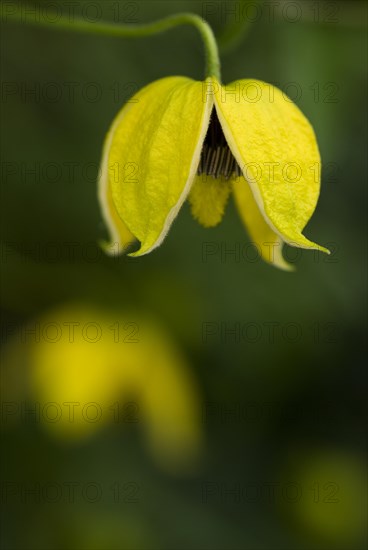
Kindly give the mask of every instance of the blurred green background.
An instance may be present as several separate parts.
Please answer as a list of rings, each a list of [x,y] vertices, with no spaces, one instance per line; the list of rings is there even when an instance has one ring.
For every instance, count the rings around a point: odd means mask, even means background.
[[[151,38],[129,40],[76,34],[18,24],[2,24],[2,272],[3,362],[2,455],[3,547],[7,549],[246,550],[360,549],[366,546],[366,476],[364,440],[366,260],[366,2],[213,2],[156,0],[148,2],[75,2],[75,14],[136,24],[181,11],[192,11],[206,17],[219,37],[245,34],[236,47],[223,52],[223,82],[252,77],[278,86],[292,97],[315,127],[323,160],[322,195],[305,235],[334,250],[332,256],[287,248],[286,257],[297,265],[296,273],[284,273],[252,258],[247,237],[231,200],[222,224],[206,231],[192,219],[185,204],[161,248],[139,259],[106,258],[95,243],[106,235],[96,197],[96,177],[104,136],[119,107],[137,90],[157,78],[178,74],[203,79],[203,49],[195,30],[185,27]],[[101,402],[105,408],[117,402],[134,404],[136,417],[96,424],[91,433],[67,437],[74,424],[65,420],[66,437],[57,435],[58,423],[25,409],[56,400],[60,389],[60,401]],[[150,324],[135,348],[114,342],[105,350],[84,339],[70,346],[65,336],[54,344],[41,332],[46,322],[65,326],[62,322],[123,323]],[[139,380],[117,383],[110,370],[113,363],[124,372],[130,355],[146,349],[145,335],[160,329],[162,348],[175,347],[167,372],[161,365],[161,352],[148,345]],[[21,336],[25,326],[41,326],[40,342],[34,335]],[[185,451],[189,446],[200,459],[186,462]],[[151,381],[150,371],[163,373]],[[181,383],[183,371],[191,383]],[[65,15],[67,3],[58,2]],[[146,446],[147,432],[154,443]],[[203,254],[209,245],[214,254]]]

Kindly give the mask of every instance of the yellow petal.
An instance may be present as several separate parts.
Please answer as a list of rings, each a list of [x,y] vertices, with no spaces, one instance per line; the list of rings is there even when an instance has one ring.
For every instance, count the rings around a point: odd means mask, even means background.
[[[150,342],[151,346],[150,353],[143,372],[144,376],[142,383],[143,392],[141,396],[142,412],[146,420],[146,427],[151,451],[162,466],[173,473],[192,469],[200,458],[202,443],[202,432],[200,422],[200,398],[196,384],[184,360],[175,348],[168,341],[160,338],[160,332],[156,330],[155,341]]]
[[[326,249],[310,241],[302,235],[302,231],[315,209],[319,194],[320,182],[320,157],[314,132],[308,121],[297,107],[278,89],[261,81],[251,80],[241,80],[224,87],[219,85],[214,88],[216,110],[229,146],[251,188],[254,198],[264,218],[271,229],[290,245],[320,250],[329,253]]]
[[[134,236],[129,230],[118,214],[112,199],[111,188],[109,180],[108,157],[114,133],[116,129],[131,107],[132,103],[127,103],[120,112],[114,121],[105,139],[101,163],[99,172],[98,195],[102,214],[106,225],[110,234],[110,242],[103,241],[99,243],[106,253],[110,255],[118,255],[127,250],[136,240]]]
[[[68,304],[47,313],[42,317],[33,321],[33,326],[48,327],[42,338],[30,340],[24,352],[30,361],[30,388],[32,396],[39,405],[42,411],[46,411],[48,403],[53,405],[48,414],[41,415],[44,427],[54,436],[69,440],[87,438],[109,423],[111,417],[108,412],[112,404],[119,400],[120,390],[119,381],[120,375],[119,362],[128,363],[135,352],[135,346],[122,344],[116,345],[111,328],[115,322],[115,318],[111,318],[97,309],[73,304]],[[50,421],[49,417],[56,417],[56,421]],[[93,416],[95,421],[89,421]]]
[[[228,198],[231,191],[231,186],[229,181],[222,177],[217,179],[212,176],[202,174],[196,176],[189,195],[189,200],[191,207],[191,211],[194,218],[205,227],[215,227],[222,219]]]
[[[292,265],[288,264],[283,258],[282,253],[283,241],[270,227],[266,222],[259,209],[251,191],[250,187],[243,177],[238,177],[233,179],[233,188],[235,200],[241,218],[248,232],[262,259],[282,269],[290,271],[294,269]]]
[[[182,77],[169,77],[156,81],[139,91],[128,108],[119,115],[112,131],[112,137],[108,154],[108,169],[113,201],[119,216],[129,230],[141,242],[141,249],[130,255],[143,255],[160,245],[188,194],[197,170],[202,146],[208,126],[214,98],[210,95],[203,97],[203,83]]]

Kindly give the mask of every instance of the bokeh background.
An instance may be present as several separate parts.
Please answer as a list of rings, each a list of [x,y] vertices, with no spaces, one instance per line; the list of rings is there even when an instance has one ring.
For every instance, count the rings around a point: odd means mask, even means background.
[[[215,2],[157,1],[75,2],[75,12],[90,20],[103,19],[135,24],[180,11],[192,11],[206,17],[222,42],[223,81],[253,77],[280,86],[300,107],[315,127],[323,160],[322,190],[318,207],[306,230],[307,237],[333,249],[331,257],[289,248],[285,255],[297,268],[294,273],[281,272],[257,259],[231,201],[221,225],[209,231],[197,225],[185,204],[162,247],[141,259],[107,258],[96,243],[107,236],[96,199],[96,178],[104,135],[121,105],[142,86],[166,75],[183,74],[200,80],[203,76],[203,49],[196,31],[185,26],[155,37],[130,40],[76,34],[18,24],[2,24],[2,425],[3,549],[128,550],[265,550],[360,549],[366,546],[366,470],[364,452],[366,196],[366,1]],[[65,15],[67,3],[57,2]]]

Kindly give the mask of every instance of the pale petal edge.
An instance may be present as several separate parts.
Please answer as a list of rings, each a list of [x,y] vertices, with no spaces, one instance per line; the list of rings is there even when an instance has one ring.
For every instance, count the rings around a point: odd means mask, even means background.
[[[154,244],[146,250],[129,253],[128,255],[133,257],[146,255],[156,248],[160,246],[165,238],[170,228],[180,209],[187,198],[194,182],[200,160],[201,153],[205,137],[209,126],[211,113],[214,105],[214,101],[212,97],[210,98],[206,97],[205,106],[203,113],[201,124],[201,129],[193,156],[187,181],[186,182],[178,201],[168,214],[161,233]]]
[[[307,249],[317,250],[325,253],[329,255],[330,251],[326,248],[315,243],[309,240],[301,233],[295,235],[295,242],[291,239],[285,237],[274,225],[269,218],[265,210],[263,198],[259,189],[255,183],[247,179],[254,198],[263,217],[266,222],[271,229],[275,233],[280,237],[281,241],[291,246]],[[214,101],[217,114],[221,124],[222,129],[229,147],[239,166],[242,167],[244,160],[240,153],[238,146],[225,117],[222,111],[221,106],[215,94]],[[247,174],[243,174],[245,179]]]
[[[109,233],[110,241],[100,240],[99,244],[105,253],[112,256],[117,256],[127,251],[137,240],[124,223],[116,211],[115,220],[112,211],[113,206],[111,194],[109,186],[109,178],[108,161],[110,148],[115,130],[123,118],[134,103],[129,103],[124,106],[115,118],[106,136],[103,147],[103,151],[100,166],[98,180],[98,197],[100,206],[104,221]]]

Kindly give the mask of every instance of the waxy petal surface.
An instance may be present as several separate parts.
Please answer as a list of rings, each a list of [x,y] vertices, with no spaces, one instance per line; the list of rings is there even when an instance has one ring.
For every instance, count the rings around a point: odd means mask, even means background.
[[[108,161],[111,144],[115,131],[133,104],[129,103],[123,107],[118,115],[115,119],[105,139],[101,163],[99,172],[98,191],[98,196],[104,220],[110,235],[110,241],[100,243],[105,252],[110,255],[117,255],[126,251],[136,240],[134,236],[129,230],[119,215],[113,202],[109,174],[109,166]]]
[[[251,191],[249,184],[245,181],[244,177],[239,177],[234,179],[233,184],[233,189],[235,202],[241,218],[252,241],[256,247],[263,260],[276,266],[282,269],[290,271],[294,269],[292,265],[288,264],[283,258],[282,253],[283,241],[270,227],[266,222],[259,209]]]
[[[320,156],[314,132],[310,124],[295,104],[278,89],[261,81],[251,80],[240,80],[223,87],[214,80],[215,107],[228,144],[241,169],[261,213],[269,227],[287,243],[294,246],[319,250],[329,253],[326,249],[307,239],[302,232],[315,209],[319,195],[320,183]]]
[[[140,249],[130,255],[143,255],[160,245],[188,194],[195,176],[213,105],[213,97],[204,94],[205,83],[197,82],[185,77],[168,77],[152,83],[141,90],[133,97],[127,109],[119,114],[113,132],[108,157],[109,182],[113,201],[118,215],[131,234],[141,243]]]

